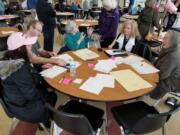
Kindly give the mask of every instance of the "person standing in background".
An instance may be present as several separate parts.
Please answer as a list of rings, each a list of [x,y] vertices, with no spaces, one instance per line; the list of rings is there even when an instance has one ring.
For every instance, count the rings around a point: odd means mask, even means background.
[[[5,6],[2,0],[0,0],[0,15],[4,15],[5,10]]]
[[[90,0],[84,0],[83,5],[84,14],[83,18],[84,18],[88,19],[90,11],[91,7],[92,9],[91,5]]]
[[[139,15],[139,17],[137,21],[138,23],[139,32],[140,32],[142,39],[146,39],[147,38],[149,33],[153,33],[154,29],[154,26],[158,28],[159,29],[163,28],[162,27],[162,25],[160,23],[160,15],[159,11],[156,11],[153,6],[156,1],[157,0],[146,0],[145,5],[145,7]]]
[[[135,2],[135,0],[129,0],[129,4],[128,11],[131,15],[132,14],[132,10]]]
[[[43,21],[43,28],[44,44],[44,49],[47,51],[53,51],[54,37],[54,29],[56,25],[55,16],[56,18],[56,13],[50,3],[48,3],[48,0],[38,0],[36,7],[36,10],[38,18],[42,23]]]
[[[103,9],[101,15],[100,13],[99,24],[99,30],[101,37],[101,46],[102,48],[106,48],[113,42],[116,37],[118,27],[120,16],[120,14],[117,8],[117,1],[113,0],[115,1],[108,0],[104,0],[102,1],[103,7]]]
[[[37,1],[39,0],[27,0],[27,8],[30,9],[35,9],[36,7]]]

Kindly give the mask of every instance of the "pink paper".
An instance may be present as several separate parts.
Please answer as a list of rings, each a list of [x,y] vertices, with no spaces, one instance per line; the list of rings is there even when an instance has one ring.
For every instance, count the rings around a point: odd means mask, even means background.
[[[95,67],[94,66],[94,64],[90,63],[88,63],[88,67],[91,68]]]
[[[111,58],[112,60],[116,60],[114,59],[117,57],[113,56]]]
[[[64,77],[63,84],[69,84],[71,81],[71,79],[65,78]]]

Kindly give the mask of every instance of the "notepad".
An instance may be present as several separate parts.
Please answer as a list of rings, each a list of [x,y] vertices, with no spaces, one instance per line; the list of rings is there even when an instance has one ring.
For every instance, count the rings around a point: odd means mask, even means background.
[[[68,69],[66,69],[62,67],[56,66],[52,66],[54,67],[44,70],[41,72],[40,73],[43,77],[52,78],[53,78],[62,73],[66,71]]]
[[[75,55],[84,60],[89,60],[94,59],[98,57],[99,57],[99,55],[92,51],[88,49],[83,49],[73,52]]]
[[[135,71],[136,70],[139,74],[148,74],[155,73],[159,72],[159,70],[151,65],[145,62],[138,62],[140,63],[135,63],[131,65]]]
[[[109,73],[117,80],[117,82],[125,88],[128,92],[132,92],[143,89],[150,88],[153,86],[148,82],[142,78],[134,72],[129,69],[125,70],[121,70]]]
[[[52,58],[57,58],[62,59],[68,63],[71,61],[73,61],[73,59],[70,55],[66,54],[61,54],[63,55],[59,55]]]

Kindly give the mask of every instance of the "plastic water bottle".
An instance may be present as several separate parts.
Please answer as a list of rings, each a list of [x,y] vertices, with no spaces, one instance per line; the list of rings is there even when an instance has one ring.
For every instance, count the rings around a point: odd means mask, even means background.
[[[74,77],[75,75],[76,77],[76,65],[74,63],[70,65],[70,76]]]

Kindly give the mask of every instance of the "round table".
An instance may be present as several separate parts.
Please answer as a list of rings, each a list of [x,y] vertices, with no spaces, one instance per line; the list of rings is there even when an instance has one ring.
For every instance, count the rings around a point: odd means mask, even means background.
[[[94,20],[85,19],[87,20],[80,19],[76,19],[75,21],[78,26],[85,27],[90,27],[97,26],[98,25],[98,21],[93,19]],[[71,20],[65,20],[60,23],[64,25],[65,25]]]
[[[14,15],[1,15],[0,17],[0,21],[3,20],[8,20],[18,18],[20,16]]]
[[[125,64],[119,64],[117,68],[112,70],[113,71],[121,70],[126,69],[130,69],[137,73],[139,75],[144,79],[150,83],[153,87],[146,89],[139,90],[132,92],[127,92],[116,80],[115,83],[115,88],[106,88],[106,87],[101,91],[99,95],[97,95],[84,91],[78,88],[90,77],[95,77],[98,72],[87,66],[89,61],[84,61],[72,53],[72,51],[70,51],[65,53],[69,54],[72,58],[73,57],[75,61],[77,61],[81,62],[81,65],[77,68],[76,72],[76,78],[80,78],[84,80],[83,81],[81,84],[76,84],[72,82],[71,83],[67,85],[62,83],[59,83],[60,80],[65,77],[70,77],[70,73],[68,72],[63,73],[52,79],[46,78],[45,79],[49,85],[50,85],[58,91],[62,93],[66,94],[70,96],[86,100],[97,101],[107,102],[122,101],[135,98],[143,95],[148,93],[152,91],[156,85],[156,84],[159,80],[159,74],[157,73],[149,74],[145,74],[143,75],[139,74],[129,66]],[[104,51],[100,52],[96,49],[90,49],[100,55],[99,56],[99,57],[93,61],[89,62],[95,64],[97,63],[97,60],[104,59],[108,59],[109,57],[103,52]],[[131,55],[133,54],[128,54]]]
[[[17,28],[13,27],[0,27],[0,38],[6,37],[13,33],[13,32],[17,32],[19,30]]]

